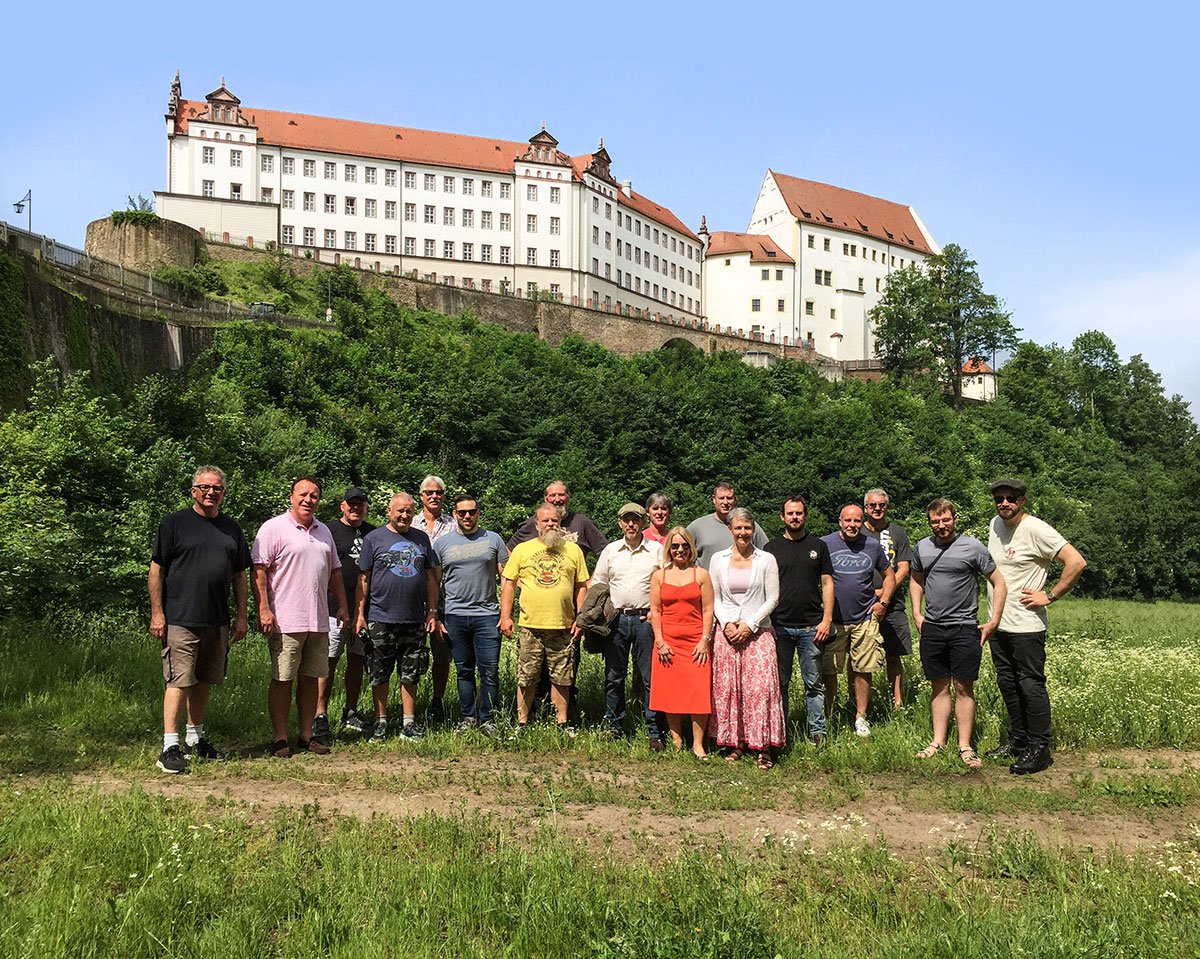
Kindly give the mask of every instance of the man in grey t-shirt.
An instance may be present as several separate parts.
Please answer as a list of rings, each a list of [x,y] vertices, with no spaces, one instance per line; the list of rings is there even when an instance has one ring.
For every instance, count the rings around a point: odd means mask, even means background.
[[[714,512],[695,520],[686,528],[696,541],[697,553],[696,562],[707,570],[712,556],[717,552],[733,545],[733,539],[728,527],[730,514],[737,504],[736,492],[728,481],[720,481],[715,486],[712,499]],[[766,545],[769,539],[756,522],[754,526],[753,545],[760,549]]]
[[[473,495],[464,493],[455,498],[453,509],[457,529],[440,537],[434,544],[434,550],[441,561],[445,604],[444,625],[454,659],[461,712],[460,733],[468,732],[477,725],[486,736],[496,733],[493,711],[499,700],[498,666],[501,643],[499,629],[500,608],[497,593],[500,573],[510,554],[500,535],[479,527],[480,507]],[[476,704],[476,669],[479,676],[480,695]]]
[[[916,626],[920,637],[920,656],[925,675],[932,685],[931,704],[933,739],[917,756],[925,760],[935,755],[947,742],[951,705],[950,684],[954,683],[954,709],[958,733],[958,755],[970,769],[983,765],[971,744],[975,711],[973,684],[978,677],[983,646],[999,624],[1000,614],[996,611],[982,627],[978,626],[979,576],[985,576],[1001,597],[1005,592],[1005,583],[986,547],[978,539],[956,533],[956,508],[949,499],[939,498],[928,504],[927,513],[933,535],[918,542],[912,554],[910,593]]]

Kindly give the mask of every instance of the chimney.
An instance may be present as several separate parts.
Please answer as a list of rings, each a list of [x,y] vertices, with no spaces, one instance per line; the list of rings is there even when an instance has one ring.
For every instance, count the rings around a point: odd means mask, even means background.
[[[622,192],[628,197],[632,196],[632,180],[623,180],[621,186]]]

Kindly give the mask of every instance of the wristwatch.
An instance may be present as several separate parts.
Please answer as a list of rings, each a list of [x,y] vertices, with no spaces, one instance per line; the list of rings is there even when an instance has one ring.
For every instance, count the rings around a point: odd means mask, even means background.
[[[1045,590],[1049,603],[1053,603],[1059,598],[1052,589]]]

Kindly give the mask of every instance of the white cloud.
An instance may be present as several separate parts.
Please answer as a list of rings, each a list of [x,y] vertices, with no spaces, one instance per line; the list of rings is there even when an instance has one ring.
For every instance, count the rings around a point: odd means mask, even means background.
[[[1200,248],[1183,253],[1161,265],[1126,274],[1060,288],[1043,304],[1043,322],[1039,324],[1039,340],[1052,340],[1066,347],[1077,334],[1095,328],[1111,337],[1123,358],[1140,353],[1161,377],[1166,394],[1178,393],[1191,404],[1193,418],[1200,416]]]

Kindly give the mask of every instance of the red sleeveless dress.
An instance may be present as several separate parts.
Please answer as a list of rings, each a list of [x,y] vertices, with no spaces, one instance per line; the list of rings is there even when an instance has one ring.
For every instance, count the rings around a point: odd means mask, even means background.
[[[676,714],[704,715],[711,712],[712,696],[712,680],[711,657],[703,665],[693,661],[693,653],[701,638],[703,620],[701,590],[693,567],[693,580],[689,583],[674,585],[664,581],[660,589],[662,638],[673,651],[670,665],[662,663],[656,652],[652,659],[650,705],[652,710]]]

